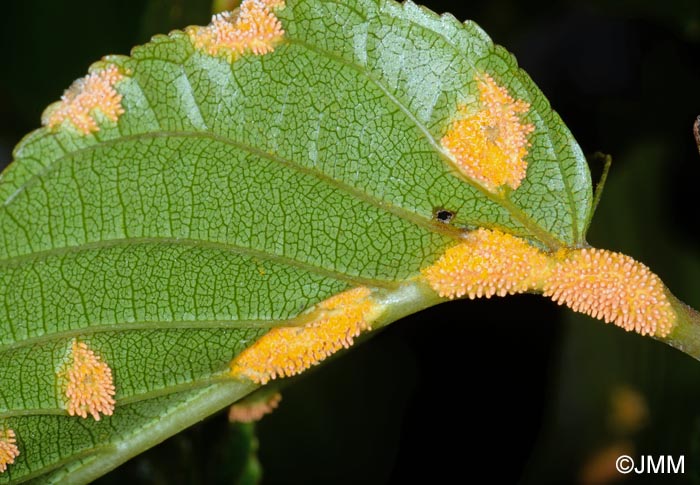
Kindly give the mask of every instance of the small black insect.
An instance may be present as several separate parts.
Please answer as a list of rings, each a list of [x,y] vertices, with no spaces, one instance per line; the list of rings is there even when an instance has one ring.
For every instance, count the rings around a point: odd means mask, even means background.
[[[438,221],[445,224],[449,224],[455,216],[455,212],[442,208],[435,208],[433,211],[433,218]]]

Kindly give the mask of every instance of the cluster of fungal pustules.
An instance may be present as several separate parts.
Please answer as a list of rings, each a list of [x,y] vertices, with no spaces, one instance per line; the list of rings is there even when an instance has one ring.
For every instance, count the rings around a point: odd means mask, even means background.
[[[245,0],[238,9],[232,12],[226,12],[215,15],[210,25],[205,27],[196,26],[188,28],[187,32],[196,48],[203,50],[211,55],[223,55],[233,60],[246,53],[250,52],[256,55],[262,55],[273,51],[276,44],[283,40],[284,32],[281,23],[274,13],[276,9],[284,8],[284,2],[279,0]]]
[[[107,363],[89,347],[87,343],[75,339],[67,345],[64,361],[57,372],[55,377],[60,386],[66,411],[70,416],[91,417],[98,422],[102,415],[112,415],[115,404],[115,387],[111,369]],[[0,422],[0,472],[4,472],[9,465],[13,464],[20,453],[17,436],[15,430],[5,427]]]
[[[502,296],[521,292],[541,292],[560,304],[644,335],[666,336],[673,327],[676,317],[661,280],[645,266],[622,254],[596,249],[564,249],[554,252],[544,251],[523,239],[496,229],[482,228],[465,234],[461,242],[450,248],[433,264],[422,269],[419,279],[426,283],[441,296],[446,298]],[[449,127],[441,142],[450,162],[466,179],[498,197],[508,197],[508,191],[517,190],[527,173],[528,136],[536,129],[526,119],[530,105],[514,98],[487,73],[479,73],[473,78],[480,97],[475,104],[458,106],[456,118]],[[354,337],[371,327],[371,319],[382,311],[368,288],[360,287],[340,294],[318,305],[318,318],[302,326],[275,328],[232,361],[231,373],[264,384],[274,378],[296,375],[336,351],[351,344]]]
[[[379,307],[372,297],[370,289],[365,287],[357,287],[338,294],[318,304],[314,309],[312,315],[305,324],[297,326],[279,327],[271,330],[232,361],[231,372],[235,375],[243,376],[261,384],[265,384],[272,379],[292,376],[300,373],[343,348],[348,348],[354,343],[354,339],[370,327],[371,321],[378,315]]]
[[[443,146],[450,154],[453,162],[466,177],[477,182],[490,191],[500,191],[504,186],[514,190],[518,188],[526,175],[527,165],[525,158],[529,145],[528,136],[534,129],[534,125],[522,121],[521,116],[529,111],[529,104],[521,100],[514,100],[505,88],[498,85],[489,74],[480,74],[474,79],[479,92],[479,102],[472,106],[462,105],[458,107],[459,115],[441,141]]]
[[[20,452],[17,445],[15,432],[11,429],[0,427],[0,473],[7,470],[8,465],[13,464],[16,458],[19,456]]]
[[[270,53],[283,38],[284,31],[274,12],[285,7],[283,0],[244,0],[235,11],[214,16],[209,26],[188,28],[187,33],[195,48],[209,55],[219,56],[234,61],[244,55],[262,55]],[[42,123],[49,131],[68,130],[83,136],[94,134],[107,124],[116,124],[124,113],[123,98],[118,89],[121,82],[128,78],[128,74],[114,64],[105,64],[70,85],[59,101],[48,107],[42,116]],[[67,359],[56,374],[61,387],[66,411],[69,415],[100,420],[102,416],[110,416],[114,412],[116,390],[111,368],[86,342],[74,340],[67,345]],[[361,320],[365,306],[357,306],[356,313],[350,312],[353,328],[346,330],[343,337],[336,341],[325,337],[343,318],[335,315],[334,307],[345,301],[345,297],[338,295],[322,305],[324,314],[303,335],[312,343],[307,351],[291,344],[289,358],[298,359],[299,370],[313,358],[320,360],[340,347],[350,345],[354,337],[365,328]],[[21,453],[16,431],[0,423],[0,472],[4,472]],[[290,367],[278,362],[274,371],[259,374],[261,379],[266,375],[291,375]],[[255,416],[260,409],[249,411],[248,417]],[[281,329],[277,332],[282,338],[286,332]],[[277,404],[273,402],[267,405],[272,409]],[[247,356],[259,351],[251,349]]]
[[[189,27],[186,32],[195,48],[210,55],[223,57],[232,62],[246,54],[263,55],[274,51],[276,45],[282,41],[285,33],[281,23],[274,12],[285,7],[284,0],[244,0],[239,7],[233,11],[215,15],[209,25],[203,27],[197,26]],[[76,80],[64,93],[61,100],[49,106],[42,115],[42,124],[52,130],[56,130],[62,127],[76,130],[81,136],[98,132],[103,123],[116,123],[124,112],[122,104],[122,96],[117,89],[119,83],[127,77],[116,65],[107,65],[95,70],[83,78]]]
[[[83,342],[76,341],[72,343],[71,354],[72,358],[70,363],[60,375],[65,381],[65,394],[67,398],[67,410],[69,415],[87,418],[89,413],[96,421],[100,420],[101,415],[112,415],[115,404],[114,396],[115,390],[111,368]]]
[[[623,254],[599,249],[564,249],[550,254],[514,236],[495,230],[480,229],[467,235],[462,243],[447,250],[437,262],[423,270],[423,277],[440,296],[450,298],[466,296],[470,298],[498,296],[527,292],[540,292],[557,302],[577,311],[644,335],[667,336],[673,327],[676,317],[661,279],[644,265]]]
[[[487,297],[526,292],[539,292],[570,308],[644,335],[667,336],[677,319],[662,281],[645,266],[622,254],[598,249],[562,249],[550,253],[523,239],[496,229],[481,228],[464,234],[461,241],[447,250],[432,264],[423,268],[411,284],[428,285],[443,298]],[[525,101],[517,100],[489,74],[481,72],[472,79],[479,97],[474,102],[457,108],[457,114],[440,141],[446,158],[460,176],[495,197],[506,198],[526,178],[529,135],[536,129],[527,119],[530,106]],[[231,361],[230,376],[265,384],[274,379],[298,374],[343,348],[348,348],[361,333],[369,330],[384,309],[372,288],[355,287],[335,295],[317,304],[288,325],[274,328]],[[285,7],[283,0],[245,0],[234,12],[216,15],[209,26],[188,28],[186,32],[195,48],[206,55],[221,57],[233,62],[245,55],[266,55],[284,40],[285,31],[275,12]],[[84,137],[97,132],[104,123],[116,123],[124,112],[118,86],[128,76],[114,65],[108,65],[75,82],[57,103],[47,108],[41,121],[50,130],[69,129]],[[97,420],[114,412],[116,390],[111,368],[85,341],[75,339],[67,344],[65,361],[57,372],[57,380],[61,385],[67,414]],[[265,400],[235,405],[230,411],[231,421],[251,421],[271,411],[279,404],[279,393]],[[16,432],[0,423],[0,472],[4,472],[21,453]]]
[[[553,253],[546,252],[515,236],[496,230],[482,228],[466,234],[462,242],[449,249],[432,265],[422,270],[423,277],[439,295],[447,298],[492,296],[526,292],[541,292],[555,301],[575,310],[645,335],[667,336],[677,319],[662,281],[644,265],[623,254],[594,248],[562,249]],[[477,74],[475,80],[480,97],[473,107],[459,107],[459,115],[442,139],[442,144],[452,163],[462,175],[497,197],[507,197],[507,191],[517,189],[526,176],[527,164],[528,135],[534,131],[534,126],[525,121],[530,105],[521,100],[516,100],[488,74]]]
[[[273,394],[267,395],[260,398],[254,395],[237,402],[230,406],[228,413],[229,422],[234,423],[249,423],[258,421],[266,415],[271,413],[278,407],[283,397],[279,392],[274,392]]]

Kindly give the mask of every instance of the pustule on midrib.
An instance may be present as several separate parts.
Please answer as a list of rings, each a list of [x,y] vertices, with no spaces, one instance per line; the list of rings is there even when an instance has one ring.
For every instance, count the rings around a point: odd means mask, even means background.
[[[353,344],[355,338],[365,331],[370,329],[372,322],[382,311],[382,306],[373,298],[371,289],[364,287],[357,287],[333,296],[321,302],[311,310],[310,317],[305,324],[296,326],[281,326],[271,330],[233,360],[231,364],[231,375],[238,377],[244,377],[260,384],[265,384],[273,379],[296,375],[317,364],[336,352]]]
[[[422,277],[440,296],[452,299],[466,296],[472,298],[528,292],[542,293],[558,303],[577,311],[641,334],[665,337],[671,332],[678,318],[665,287],[658,276],[651,272],[648,267],[621,253],[594,248],[564,249],[551,253],[534,246],[525,240],[496,230],[480,229],[467,234],[464,241],[447,250],[436,262],[422,271]]]
[[[553,246],[547,251],[533,245],[528,241],[497,229],[481,228],[465,233],[462,241],[449,248],[431,265],[422,269],[421,276],[440,297],[447,298],[503,296],[509,294],[528,292],[541,293],[577,311],[641,334],[662,337],[668,336],[679,318],[662,281],[644,265],[621,253],[593,248],[558,248]],[[527,177],[529,138],[536,126],[525,121],[530,109],[529,103],[515,98],[488,73],[478,72],[473,76],[476,93],[471,93],[474,101],[457,107],[455,117],[440,142],[461,175],[505,202]]]

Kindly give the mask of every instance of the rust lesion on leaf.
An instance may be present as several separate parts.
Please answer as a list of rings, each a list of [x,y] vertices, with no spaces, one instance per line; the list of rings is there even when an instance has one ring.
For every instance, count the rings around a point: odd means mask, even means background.
[[[253,400],[245,399],[230,406],[228,414],[229,423],[249,423],[258,421],[275,410],[283,398],[279,392],[275,392]]]
[[[508,294],[520,293],[538,288],[541,284],[543,273],[547,266],[547,255],[521,238],[496,230],[481,228],[465,235],[464,241],[450,248],[432,265],[422,270],[422,276],[441,297],[456,298],[467,296],[471,299],[479,297],[504,296]]]
[[[551,297],[554,301],[567,306],[574,310],[619,326],[629,331],[636,331],[642,335],[667,336],[675,325],[677,317],[660,278],[645,265],[624,254],[601,249],[587,248],[574,250],[562,250],[554,256],[555,264],[544,286],[544,295]]]
[[[8,465],[12,465],[20,454],[15,433],[14,430],[0,426],[0,473],[6,472]]]
[[[372,298],[370,289],[366,287],[357,287],[333,296],[319,303],[310,313],[310,318],[304,325],[274,328],[234,359],[231,364],[231,374],[236,377],[243,377],[264,385],[272,379],[296,375],[319,363],[342,348],[348,348],[353,344],[356,337],[370,328],[372,322],[381,311],[381,306]]]
[[[42,115],[42,124],[53,131],[68,121],[83,136],[100,130],[97,112],[111,122],[117,122],[119,118],[124,112],[122,104],[122,96],[115,88],[116,84],[123,80],[124,76],[116,66],[111,65],[103,69],[93,72],[82,78],[75,81],[64,93],[61,100],[49,106]]]
[[[273,10],[276,10],[285,8],[285,0],[260,0],[265,6]]]
[[[58,373],[59,379],[63,384],[63,392],[66,399],[66,408],[70,416],[79,416],[86,419],[90,414],[94,420],[99,421],[102,415],[110,416],[114,413],[115,401],[115,387],[111,368],[84,342],[73,340],[71,345],[70,360]]]
[[[542,293],[556,302],[577,311],[642,335],[667,336],[675,326],[678,318],[661,279],[644,265],[621,253],[592,248],[562,249],[555,252],[542,251],[525,240],[500,231],[482,228],[465,234],[464,241],[446,250],[436,262],[422,270],[421,276],[440,297],[453,299],[466,296],[471,299],[527,292]]]
[[[238,8],[231,12],[226,12],[215,15],[209,25],[205,27],[194,26],[187,29],[187,33],[196,48],[214,56],[223,56],[232,61],[244,54],[249,52],[255,55],[262,55],[274,51],[275,47],[283,38],[285,33],[281,23],[273,11],[284,8],[284,2],[279,0],[244,0]]]
[[[475,181],[491,192],[500,192],[504,188],[517,189],[526,175],[527,169],[526,158],[530,144],[528,137],[534,130],[534,125],[523,122],[523,118],[530,108],[529,102],[514,99],[505,87],[501,86],[487,73],[478,73],[475,78],[480,100],[470,105],[462,105],[458,107],[457,119],[453,122],[441,141],[443,147],[450,155],[456,168],[465,176]]]

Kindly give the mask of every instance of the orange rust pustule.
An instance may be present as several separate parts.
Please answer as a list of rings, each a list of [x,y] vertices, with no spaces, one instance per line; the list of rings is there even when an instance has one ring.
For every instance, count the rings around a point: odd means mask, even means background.
[[[229,409],[228,418],[231,423],[239,422],[240,423],[249,423],[259,421],[264,416],[273,412],[279,405],[282,399],[282,395],[278,392],[269,396],[265,399],[258,400],[254,402],[244,402],[232,404]]]
[[[265,6],[271,9],[276,10],[285,8],[286,5],[284,0],[260,0]]]
[[[526,157],[529,146],[528,135],[534,131],[534,125],[521,122],[521,116],[528,112],[530,105],[522,100],[513,100],[506,88],[499,86],[488,73],[476,76],[480,99],[476,107],[464,106],[459,107],[460,117],[452,125],[441,141],[444,148],[452,155],[455,165],[463,174],[479,183],[490,191],[495,192],[504,186],[517,189],[526,175],[527,167]]]
[[[623,254],[605,250],[588,248],[568,251],[554,267],[544,286],[544,294],[560,304],[566,305],[574,310],[619,326],[629,331],[635,331],[643,335],[666,336],[674,326],[677,317],[667,296],[664,286],[659,277],[650,271],[648,267]]]
[[[111,368],[83,342],[72,341],[71,360],[69,366],[59,374],[66,380],[65,391],[68,413],[72,416],[76,415],[86,419],[89,413],[97,421],[101,420],[101,415],[112,415],[115,407],[115,389]]]
[[[282,8],[285,3],[277,1],[244,0],[239,8],[231,12],[225,12],[214,16],[210,24],[205,27],[189,27],[187,32],[196,48],[204,51],[211,55],[223,55],[232,60],[245,53],[250,52],[256,55],[262,55],[273,51],[275,46],[285,36],[281,23],[271,9]]]
[[[65,92],[58,103],[51,105],[42,116],[42,124],[53,130],[67,120],[83,135],[99,131],[100,128],[94,114],[97,109],[110,121],[116,122],[124,110],[121,104],[122,96],[115,90],[115,85],[125,77],[113,65],[104,69],[90,74],[74,82]]]
[[[8,466],[14,463],[15,460],[20,454],[17,444],[15,432],[12,429],[0,428],[0,473],[5,472]]]
[[[271,330],[233,360],[231,364],[231,371],[234,376],[243,376],[264,385],[273,378],[295,376],[341,349],[350,347],[358,335],[370,327],[370,322],[377,308],[377,304],[370,298],[370,290],[365,287],[358,287],[336,295],[318,304],[316,308],[317,316],[305,325],[296,327],[279,327]]]
[[[547,267],[547,255],[524,240],[497,230],[479,229],[468,234],[463,242],[447,250],[437,262],[422,271],[423,277],[441,297],[458,298],[466,295],[472,299],[479,297],[503,296],[507,294],[521,293],[536,288],[541,284],[543,273]]]

